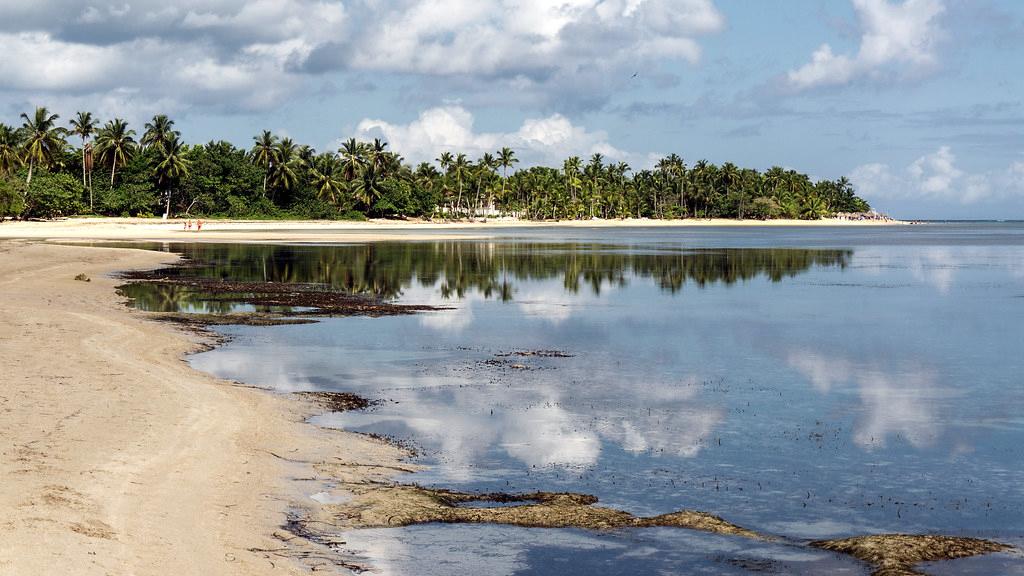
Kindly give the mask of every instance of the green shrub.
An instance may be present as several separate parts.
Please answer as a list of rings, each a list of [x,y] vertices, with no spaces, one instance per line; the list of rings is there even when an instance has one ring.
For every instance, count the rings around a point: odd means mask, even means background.
[[[10,217],[12,218],[20,216],[24,210],[24,182],[17,179],[9,178],[0,178],[0,220]]]
[[[754,218],[764,220],[778,218],[783,216],[783,210],[774,199],[767,197],[758,197],[753,200],[750,207],[750,216]]]
[[[83,188],[79,179],[67,173],[52,173],[40,170],[36,172],[27,190],[23,215],[27,217],[40,218],[49,218],[76,214],[86,209],[82,200],[83,194]]]
[[[156,190],[149,183],[128,182],[117,185],[112,189],[105,189],[101,186],[94,192],[97,203],[97,209],[102,213],[121,216],[135,216],[140,217],[151,216],[156,208],[159,201]]]

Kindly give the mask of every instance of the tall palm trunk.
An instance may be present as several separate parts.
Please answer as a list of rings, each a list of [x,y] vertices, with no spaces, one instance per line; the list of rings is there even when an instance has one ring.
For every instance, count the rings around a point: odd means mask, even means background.
[[[506,202],[505,193],[506,193],[507,171],[508,167],[506,165],[503,169],[502,190],[502,196],[501,198],[503,202],[503,207]]]
[[[89,189],[90,211],[91,213],[94,209],[93,194],[87,183],[86,170],[86,140],[83,135],[82,144],[82,177],[83,187],[87,188]]]
[[[115,176],[116,172],[117,162],[117,154],[113,154],[113,160],[111,174],[110,185],[110,189],[112,190],[114,183]]]
[[[268,161],[265,165],[265,173],[263,183],[263,197],[266,198],[268,180],[271,163]]]
[[[33,174],[34,163],[34,159],[30,156],[29,169],[26,184],[26,188],[30,187]]]

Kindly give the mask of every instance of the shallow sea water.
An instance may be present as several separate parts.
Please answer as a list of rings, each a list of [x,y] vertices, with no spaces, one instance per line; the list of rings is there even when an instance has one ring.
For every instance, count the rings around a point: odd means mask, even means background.
[[[799,541],[880,532],[940,533],[986,537],[1024,546],[1024,225],[989,223],[879,228],[685,229],[518,229],[483,239],[341,244],[309,246],[197,245],[168,247],[214,264],[206,273],[224,277],[320,283],[408,303],[443,305],[451,309],[409,316],[328,319],[313,325],[218,328],[234,338],[223,347],[190,358],[195,367],[224,377],[283,390],[338,390],[383,401],[371,410],[321,416],[316,423],[391,436],[416,447],[428,469],[401,480],[470,491],[572,491],[594,494],[605,504],[648,516],[686,508],[707,511],[749,528]],[[349,548],[385,574],[631,574],[868,573],[858,562],[793,544],[767,544],[677,529],[622,530],[610,533],[489,526],[425,526],[346,533]],[[928,566],[929,573],[1024,573],[1020,555],[1004,554]],[[209,311],[191,295],[136,294],[141,307]]]

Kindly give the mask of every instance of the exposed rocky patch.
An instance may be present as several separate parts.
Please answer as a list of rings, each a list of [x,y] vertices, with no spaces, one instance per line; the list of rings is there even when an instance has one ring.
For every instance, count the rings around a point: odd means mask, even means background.
[[[850,555],[875,567],[872,576],[919,576],[924,573],[915,570],[913,566],[923,562],[958,559],[990,553],[1011,550],[1010,546],[996,542],[973,538],[931,535],[882,534],[812,542],[811,546]]]
[[[295,395],[308,400],[329,412],[341,412],[364,409],[369,407],[378,403],[377,401],[372,401],[352,393],[344,392],[316,391],[306,391],[302,392],[294,392]]]

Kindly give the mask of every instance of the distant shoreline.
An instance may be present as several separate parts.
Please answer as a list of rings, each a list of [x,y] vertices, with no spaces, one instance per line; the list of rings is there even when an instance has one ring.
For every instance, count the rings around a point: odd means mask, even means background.
[[[185,219],[166,220],[135,218],[70,218],[50,221],[7,221],[0,224],[0,238],[108,240],[211,241],[241,240],[246,241],[324,241],[338,238],[338,232],[344,232],[346,240],[363,240],[384,239],[397,232],[405,239],[416,239],[416,235],[408,232],[422,231],[426,235],[441,230],[464,231],[470,236],[477,232],[511,228],[622,228],[635,227],[660,228],[727,227],[766,228],[789,227],[868,227],[909,225],[913,222],[897,220],[846,220],[832,219],[810,220],[755,220],[709,219],[660,220],[646,219],[546,221],[533,221],[510,219],[490,219],[486,221],[409,221],[387,220],[350,221],[258,220],[204,220],[203,231],[185,230]]]

